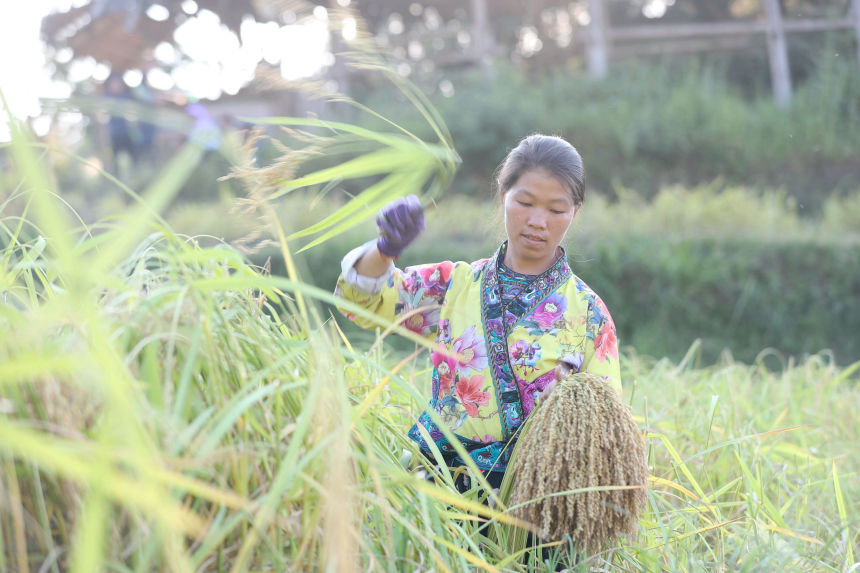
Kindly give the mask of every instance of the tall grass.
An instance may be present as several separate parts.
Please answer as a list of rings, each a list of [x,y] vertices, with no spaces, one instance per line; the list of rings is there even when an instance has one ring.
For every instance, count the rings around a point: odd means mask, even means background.
[[[503,540],[483,538],[475,516],[490,514],[474,491],[458,496],[445,477],[430,483],[410,467],[421,459],[403,432],[422,406],[429,365],[423,353],[401,359],[387,352],[384,339],[368,350],[353,348],[332,323],[316,320],[313,300],[330,300],[330,294],[293,279],[265,275],[226,244],[177,236],[159,223],[122,218],[95,237],[75,227],[20,132],[13,148],[23,187],[9,201],[23,201],[25,217],[3,217],[0,395],[0,449],[3,459],[0,569],[9,571],[450,570],[521,570],[521,557],[508,555]],[[681,365],[626,355],[624,388],[647,434],[652,475],[641,534],[580,563],[626,571],[723,569],[838,571],[850,568],[858,553],[858,408],[857,365],[840,370],[823,355],[776,370],[730,362],[697,369],[695,346]],[[164,182],[144,195],[163,198],[173,187]]]
[[[393,385],[402,398],[419,399],[394,368],[355,353],[333,325],[319,320],[312,299],[333,300],[331,295],[290,278],[268,276],[247,265],[237,250],[216,242],[175,236],[158,215],[195,167],[202,150],[189,145],[142,196],[139,207],[100,225],[96,232],[78,226],[42,166],[28,136],[17,124],[10,150],[22,186],[4,202],[0,330],[3,464],[2,570],[97,571],[297,569],[427,568],[456,570],[485,560],[463,550],[451,511],[471,507],[469,502],[430,485],[400,462],[411,446],[399,429],[402,419],[377,414],[391,399]],[[378,164],[398,175],[398,159],[414,169],[409,175],[418,186],[450,169],[451,153],[400,137],[362,134],[384,146],[374,151]],[[347,227],[363,217],[367,197],[340,211],[310,231]],[[347,177],[373,163],[359,159],[312,182]],[[289,261],[286,232],[273,218],[269,229]],[[386,201],[401,190],[389,184],[375,198]],[[264,212],[271,197],[252,196],[253,206]],[[277,194],[285,187],[280,179],[268,191]]]
[[[857,424],[854,412],[860,404],[857,382],[858,363],[842,371],[824,354],[800,364],[786,363],[780,372],[769,371],[761,362],[749,367],[729,361],[707,369],[695,369],[695,345],[682,364],[676,365],[664,360],[655,362],[628,356],[626,381],[633,383],[634,409],[642,413],[651,452],[654,489],[650,492],[651,514],[643,524],[646,533],[635,550],[641,555],[643,546],[663,568],[687,570],[708,569],[834,571],[845,570],[854,563],[860,537],[858,526],[858,491],[847,493],[838,483],[852,480],[856,488],[860,460],[853,445]],[[839,508],[847,502],[855,509],[846,513]]]

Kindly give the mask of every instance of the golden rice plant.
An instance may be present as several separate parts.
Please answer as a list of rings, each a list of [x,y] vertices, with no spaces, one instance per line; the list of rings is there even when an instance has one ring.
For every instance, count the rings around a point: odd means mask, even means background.
[[[567,535],[578,550],[593,551],[601,548],[618,534],[634,534],[638,528],[639,517],[646,503],[645,489],[648,473],[644,439],[627,405],[623,403],[619,394],[600,377],[585,372],[569,376],[560,382],[545,403],[534,411],[518,442],[507,477],[511,504],[517,517],[534,525],[536,534],[544,541],[560,541]]]

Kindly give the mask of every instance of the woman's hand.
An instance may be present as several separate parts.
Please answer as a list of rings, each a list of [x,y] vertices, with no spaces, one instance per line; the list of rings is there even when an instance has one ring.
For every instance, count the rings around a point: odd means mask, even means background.
[[[423,209],[418,198],[414,194],[392,201],[380,210],[377,220],[380,234],[377,244],[378,251],[388,257],[397,258],[407,246],[423,231],[425,224]]]
[[[544,404],[558,383],[564,379],[577,366],[575,356],[566,353],[562,358],[558,360],[556,367],[554,370],[554,379],[548,384],[540,395],[541,403]]]

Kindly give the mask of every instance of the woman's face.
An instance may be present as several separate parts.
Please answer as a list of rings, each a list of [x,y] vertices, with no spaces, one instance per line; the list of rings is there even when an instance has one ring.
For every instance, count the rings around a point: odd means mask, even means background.
[[[508,242],[505,264],[515,271],[527,274],[539,274],[548,268],[555,259],[557,250],[579,208],[575,205],[570,192],[559,180],[546,171],[540,169],[525,172],[503,195],[505,218],[505,225]]]

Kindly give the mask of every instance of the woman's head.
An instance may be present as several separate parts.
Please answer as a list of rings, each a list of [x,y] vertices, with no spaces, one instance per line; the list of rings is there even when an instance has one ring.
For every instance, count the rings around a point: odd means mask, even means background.
[[[529,274],[538,274],[549,268],[557,256],[558,248],[582,203],[584,194],[584,172],[581,158],[573,146],[558,137],[533,135],[526,138],[510,153],[497,171],[498,192],[504,209],[504,224],[508,241],[505,263],[516,271]]]
[[[579,206],[584,202],[585,188],[585,172],[582,159],[575,147],[560,137],[534,134],[526,137],[509,153],[496,171],[496,185],[497,195],[501,200],[519,178],[528,171],[541,170],[551,175],[567,188],[575,205]]]

